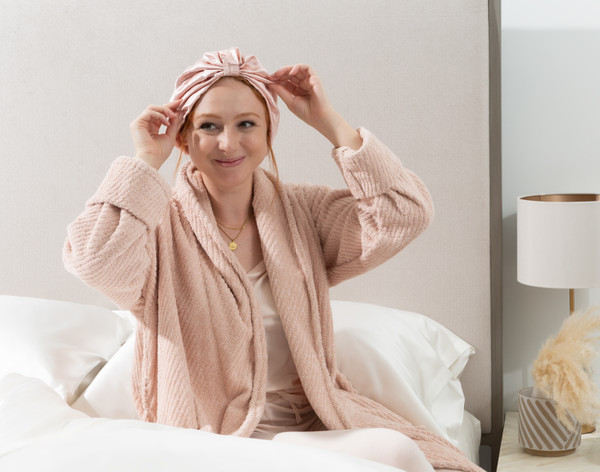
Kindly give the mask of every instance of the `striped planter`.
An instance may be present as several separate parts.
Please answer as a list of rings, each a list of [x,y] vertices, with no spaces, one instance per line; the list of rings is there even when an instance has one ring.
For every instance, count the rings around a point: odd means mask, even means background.
[[[547,398],[531,397],[533,387],[521,389],[518,396],[519,406],[518,441],[526,452],[537,455],[548,456],[559,456],[573,453],[581,441],[581,425],[574,417],[570,416],[573,423],[573,429],[566,428],[556,417],[555,402]]]

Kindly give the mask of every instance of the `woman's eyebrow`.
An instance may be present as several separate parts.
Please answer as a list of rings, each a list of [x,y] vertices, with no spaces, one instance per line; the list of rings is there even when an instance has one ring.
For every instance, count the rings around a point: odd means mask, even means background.
[[[196,119],[203,118],[219,119],[222,118],[218,115],[210,113],[203,113],[196,116]],[[234,119],[237,119],[241,117],[248,116],[252,115],[257,117],[260,118],[260,115],[254,112],[245,112],[235,116]]]

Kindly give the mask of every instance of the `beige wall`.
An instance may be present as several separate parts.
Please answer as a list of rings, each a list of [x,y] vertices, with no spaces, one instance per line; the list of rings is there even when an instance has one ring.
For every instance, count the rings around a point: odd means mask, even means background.
[[[489,243],[488,24],[487,1],[475,0],[438,1],[354,0],[173,2],[151,0],[53,1],[32,0],[4,5],[0,17],[0,90],[2,143],[1,202],[2,221],[0,293],[64,299],[88,303],[109,304],[104,298],[64,271],[60,258],[66,225],[80,212],[115,157],[133,152],[128,125],[148,104],[167,102],[176,76],[204,52],[238,45],[242,52],[256,54],[269,71],[290,63],[310,62],[322,78],[334,106],[354,125],[371,128],[430,188],[437,208],[433,226],[403,253],[372,273],[334,289],[333,296],[416,310],[439,319],[473,343],[480,352],[465,375],[471,382],[489,369]],[[284,110],[275,148],[283,180],[343,185],[325,139]],[[481,395],[469,395],[468,408],[476,412],[489,403],[489,390],[485,385]],[[174,160],[161,171],[170,179]]]

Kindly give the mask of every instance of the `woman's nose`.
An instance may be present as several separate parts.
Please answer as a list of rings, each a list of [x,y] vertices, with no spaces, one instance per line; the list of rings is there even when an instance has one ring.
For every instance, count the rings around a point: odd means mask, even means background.
[[[231,129],[232,128],[225,127],[219,135],[218,140],[219,149],[224,152],[235,150],[237,147],[237,140],[238,140],[236,131]]]

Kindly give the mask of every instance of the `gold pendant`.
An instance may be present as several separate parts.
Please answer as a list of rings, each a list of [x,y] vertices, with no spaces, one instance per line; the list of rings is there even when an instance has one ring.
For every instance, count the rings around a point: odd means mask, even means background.
[[[229,243],[229,248],[233,251],[237,249],[237,244],[233,241]]]

